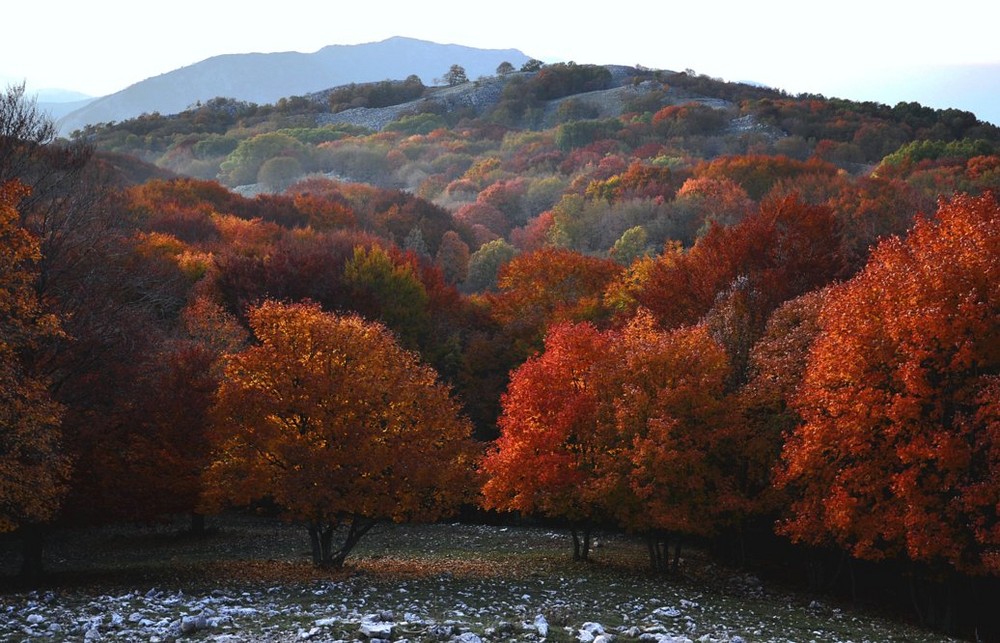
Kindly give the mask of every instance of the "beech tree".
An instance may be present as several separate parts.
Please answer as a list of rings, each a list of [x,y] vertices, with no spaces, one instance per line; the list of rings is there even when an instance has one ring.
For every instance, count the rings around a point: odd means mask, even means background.
[[[60,426],[64,407],[52,398],[46,379],[32,372],[24,357],[37,348],[39,343],[59,336],[61,332],[57,317],[43,313],[36,294],[37,264],[40,258],[38,240],[19,225],[18,200],[29,191],[17,182],[0,184],[0,533],[20,529],[24,551],[22,574],[32,581],[41,571],[42,538],[38,525],[50,520],[55,514],[65,493],[70,464],[60,444]]]
[[[641,310],[627,325],[615,334],[610,360],[616,365],[609,395],[613,423],[612,438],[606,439],[605,460],[599,468],[604,473],[604,499],[612,515],[624,528],[646,535],[653,569],[667,570],[667,540],[674,539],[676,548],[672,567],[677,568],[681,537],[714,535],[746,513],[746,503],[734,483],[736,458],[731,409],[725,385],[730,370],[726,352],[703,325],[665,331],[657,327],[651,314]]]
[[[814,544],[837,544],[862,559],[904,558],[937,568],[976,574],[1000,575],[1000,523],[996,520],[1000,499],[1000,324],[1000,207],[992,195],[978,197],[959,196],[940,205],[936,219],[920,220],[905,239],[891,238],[878,245],[864,271],[831,292],[819,316],[820,327],[794,407],[804,420],[785,444],[780,480],[794,496],[790,511],[779,530],[794,540]]]
[[[503,412],[498,421],[501,434],[483,461],[482,470],[487,476],[482,492],[482,503],[485,508],[564,518],[573,522],[574,560],[588,559],[590,523],[601,515],[601,505],[591,494],[591,486],[597,474],[595,458],[599,449],[594,439],[601,391],[599,364],[610,348],[607,338],[589,323],[576,324],[562,323],[553,327],[545,340],[545,350],[514,371],[507,391],[502,398]],[[578,530],[584,532],[581,543]]]
[[[37,240],[18,225],[19,215],[15,207],[19,198],[28,191],[15,181],[0,185],[0,533],[51,519],[58,508],[68,474],[68,460],[59,448],[59,427],[63,407],[52,399],[45,380],[30,373],[21,357],[24,353],[36,347],[38,342],[60,334],[58,319],[42,312],[35,292],[36,264],[40,257]]]
[[[268,301],[249,311],[249,321],[258,344],[229,357],[213,411],[217,456],[207,472],[206,507],[217,508],[228,503],[243,505],[266,497],[280,507],[288,518],[307,523],[315,565],[339,567],[362,536],[379,520],[436,520],[454,511],[468,496],[474,467],[470,423],[459,415],[458,406],[432,369],[421,363],[415,353],[403,350],[384,326],[353,316],[328,314],[312,303],[284,304]],[[343,525],[348,530],[339,548],[333,549],[334,529]]]

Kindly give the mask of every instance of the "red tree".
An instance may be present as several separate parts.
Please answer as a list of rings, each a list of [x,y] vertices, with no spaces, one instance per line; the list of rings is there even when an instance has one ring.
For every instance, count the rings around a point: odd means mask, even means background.
[[[903,557],[973,573],[1000,574],[1000,523],[996,520],[1000,498],[1000,379],[1000,208],[992,196],[973,198],[961,196],[940,206],[936,219],[920,221],[906,239],[893,238],[880,244],[863,273],[832,291],[820,317],[821,331],[812,351],[802,387],[793,404],[804,420],[784,447],[781,480],[796,496],[782,531],[796,541],[839,544],[859,558]]]

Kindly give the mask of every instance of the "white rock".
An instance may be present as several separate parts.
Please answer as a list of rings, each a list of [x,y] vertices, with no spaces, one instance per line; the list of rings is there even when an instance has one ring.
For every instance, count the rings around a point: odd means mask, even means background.
[[[133,612],[128,616],[128,621],[132,623],[137,623],[143,620],[143,615],[139,612]]]
[[[661,616],[671,618],[676,618],[680,616],[681,612],[676,608],[671,606],[672,607],[664,607],[656,609],[652,614],[656,616]]]
[[[614,640],[612,635],[607,634],[601,634],[595,638],[593,643],[610,643]]]
[[[195,632],[199,629],[199,623],[197,617],[185,616],[181,619],[180,628],[181,633],[187,634]]]
[[[534,626],[541,637],[547,637],[548,633],[549,626],[545,616],[540,614],[535,617],[534,622]]]
[[[31,625],[36,625],[41,623],[45,621],[45,617],[39,614],[34,613],[29,615],[26,619],[27,623]]]
[[[387,638],[391,636],[394,627],[394,623],[388,622],[362,622],[359,628],[359,632],[368,639],[381,638]]]
[[[315,621],[315,625],[319,627],[325,627],[335,625],[339,622],[339,619],[330,617],[332,618],[327,618],[319,619]]]
[[[466,632],[453,639],[456,643],[482,643],[481,638],[476,634],[472,632]]]

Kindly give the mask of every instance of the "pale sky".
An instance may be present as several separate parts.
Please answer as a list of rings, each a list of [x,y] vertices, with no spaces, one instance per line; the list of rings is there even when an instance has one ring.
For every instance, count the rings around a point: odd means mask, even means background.
[[[793,0],[619,0],[601,3],[536,0],[471,1],[335,0],[173,0],[161,3],[114,0],[50,0],[44,3],[12,2],[3,9],[4,30],[0,43],[0,83],[26,80],[30,89],[55,88],[75,90],[97,96],[113,93],[139,81],[219,54],[285,51],[312,52],[330,44],[355,44],[399,36],[485,48],[514,48],[546,62],[573,61],[580,63],[645,65],[653,68],[694,71],[727,80],[753,80],[785,90],[888,102],[923,99],[902,95],[895,99],[847,94],[851,91],[891,95],[897,83],[903,92],[913,92],[901,79],[915,66],[959,64],[1000,64],[1000,3],[992,0],[953,0],[937,3],[888,0],[844,0],[835,4]]]

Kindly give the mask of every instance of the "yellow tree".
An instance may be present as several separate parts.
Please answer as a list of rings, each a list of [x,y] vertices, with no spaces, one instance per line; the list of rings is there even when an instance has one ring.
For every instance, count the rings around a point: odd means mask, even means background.
[[[421,363],[415,354],[401,348],[384,326],[352,316],[328,314],[312,303],[286,304],[266,302],[249,312],[250,325],[259,343],[229,357],[213,411],[217,456],[207,472],[207,506],[215,509],[227,503],[242,505],[267,497],[282,509],[288,518],[308,523],[314,564],[338,568],[363,535],[379,520],[436,520],[454,511],[469,495],[474,467],[471,427],[433,369]],[[343,524],[347,534],[337,550],[332,547],[334,530]]]
[[[41,341],[61,334],[56,318],[42,312],[34,288],[36,268],[40,255],[38,241],[20,226],[16,204],[28,190],[14,181],[0,185],[0,533],[24,527],[25,551],[25,570],[30,573],[28,553],[36,547],[40,562],[40,540],[30,527],[50,519],[57,510],[64,491],[69,464],[59,449],[59,428],[63,408],[51,398],[45,381],[28,372],[24,359]]]

